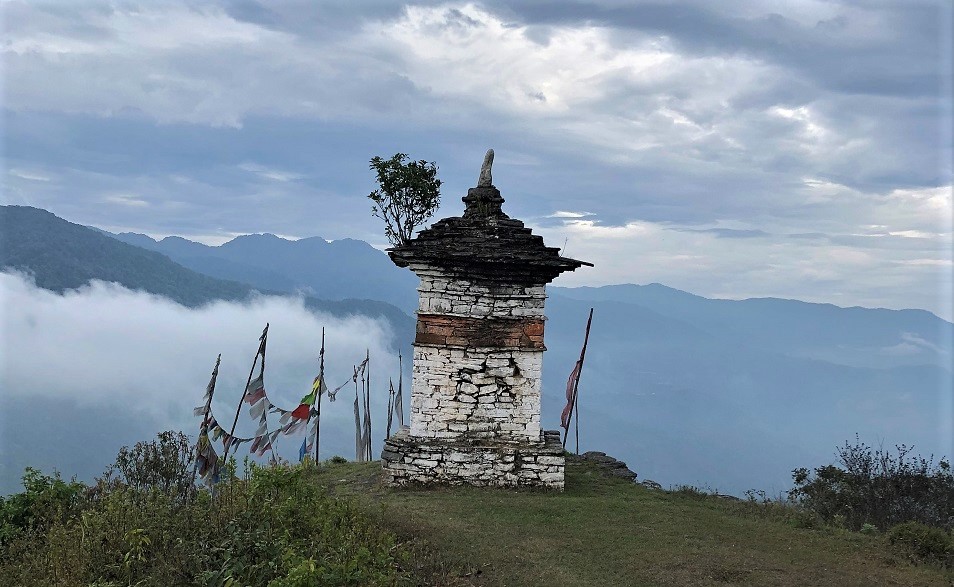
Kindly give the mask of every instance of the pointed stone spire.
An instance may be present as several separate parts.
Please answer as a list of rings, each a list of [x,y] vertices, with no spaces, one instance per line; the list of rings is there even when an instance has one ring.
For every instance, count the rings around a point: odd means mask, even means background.
[[[500,192],[492,185],[492,166],[494,159],[494,150],[489,148],[485,155],[481,168],[477,187],[468,189],[468,194],[462,200],[466,206],[463,217],[472,220],[486,220],[493,223],[500,219],[509,218],[502,211],[501,207],[505,200],[500,196]]]

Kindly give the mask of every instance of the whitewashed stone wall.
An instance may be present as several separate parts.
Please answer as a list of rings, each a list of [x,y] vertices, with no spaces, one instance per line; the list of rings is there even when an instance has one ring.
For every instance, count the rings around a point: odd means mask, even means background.
[[[415,345],[414,354],[412,394],[410,410],[411,434],[418,437],[451,439],[463,436],[474,438],[495,438],[502,441],[541,442],[540,412],[542,352],[501,349],[463,349]]]
[[[427,314],[438,314],[475,317],[544,317],[545,286],[526,286],[504,285],[491,287],[476,284],[468,280],[456,277],[452,278],[438,270],[424,265],[411,264],[411,269],[420,276],[418,313]]]
[[[565,462],[558,432],[543,432],[540,420],[545,286],[478,283],[426,265],[412,263],[410,267],[420,278],[417,334],[414,346],[410,425],[387,441],[381,458],[385,484],[404,485],[437,483],[497,486],[534,486],[563,490]]]
[[[383,482],[388,485],[399,486],[439,483],[453,485],[469,484],[479,486],[522,486],[541,487],[562,491],[565,484],[565,461],[558,431],[545,432],[545,443],[526,450],[519,446],[456,444],[447,442],[422,440],[409,434],[406,426],[385,442],[382,458]]]

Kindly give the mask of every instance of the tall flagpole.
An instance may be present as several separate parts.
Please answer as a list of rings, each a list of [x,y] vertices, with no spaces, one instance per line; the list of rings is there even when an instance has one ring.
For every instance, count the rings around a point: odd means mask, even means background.
[[[320,354],[319,358],[320,362],[319,376],[320,378],[317,401],[315,435],[315,460],[316,466],[319,462],[320,426],[320,416],[322,389],[325,385],[324,366],[325,344],[325,330],[323,326],[322,331],[322,340]]]
[[[370,407],[370,362],[369,349],[366,349],[366,357],[367,363],[365,377],[366,381],[365,390],[365,401],[364,405],[365,411],[365,417],[367,421],[367,436],[365,445],[366,455],[366,461],[372,461],[371,441],[372,433],[372,423]]]
[[[359,407],[358,376],[358,370],[355,365],[354,370],[353,380],[355,384],[355,388],[356,394],[354,404],[354,413],[356,429],[355,434],[356,462],[363,462],[362,424],[360,416]],[[362,382],[363,380],[363,372],[362,374]]]
[[[574,388],[574,404],[576,413],[575,424],[576,448],[576,453],[579,454],[579,418],[578,395],[578,389],[584,361],[593,314],[593,308],[591,308],[588,317],[584,342],[581,352],[580,361],[580,368],[577,373]]]
[[[591,323],[593,314],[593,308],[591,308],[589,314],[586,327],[584,341],[579,361],[578,360],[579,368],[576,374],[573,386],[572,397],[570,404],[570,411],[567,419],[567,427],[569,422],[573,417],[575,410],[576,414],[576,422],[577,454],[579,451],[578,421],[578,388],[590,332]],[[563,441],[563,448],[565,449],[569,432],[568,426]]]
[[[262,358],[262,368],[261,372],[263,375],[264,369],[264,356],[269,325],[268,322],[260,337],[260,343],[251,368],[248,378],[247,383],[237,407],[236,412],[229,435],[230,439],[234,437],[234,433],[240,413],[242,405],[248,392],[248,386],[251,382],[258,359],[261,354]],[[226,446],[222,459],[225,460],[231,447],[232,441]]]
[[[210,418],[212,397],[214,393],[216,381],[221,359],[221,354],[218,355],[207,389],[208,391],[208,397],[205,404],[205,412],[203,416],[203,420],[200,426],[199,440],[197,438],[196,451],[192,476],[192,480],[190,484],[190,488],[194,488],[198,465],[199,450],[202,437],[208,434],[208,425]]]
[[[278,464],[276,453],[274,447],[274,443],[281,434],[276,434],[273,441],[271,434],[272,433],[266,432],[266,436],[270,450],[271,448],[272,457],[272,461],[274,465]],[[263,379],[263,387],[264,385],[265,353],[265,345],[263,341],[262,347],[261,360],[261,368],[260,373]],[[262,421],[265,422],[267,431],[267,417],[269,405],[265,405],[262,415]],[[267,396],[260,401],[268,402]],[[268,323],[265,327],[267,332]],[[247,392],[247,386],[246,388],[246,394]]]
[[[399,349],[399,383],[397,393],[395,400],[398,410],[398,423],[399,427],[403,427],[404,423],[403,400],[403,364],[401,351]]]
[[[391,434],[393,412],[395,407],[394,399],[395,397],[395,392],[393,384],[393,380],[389,380],[388,404],[387,407],[387,423],[385,439],[389,439]]]

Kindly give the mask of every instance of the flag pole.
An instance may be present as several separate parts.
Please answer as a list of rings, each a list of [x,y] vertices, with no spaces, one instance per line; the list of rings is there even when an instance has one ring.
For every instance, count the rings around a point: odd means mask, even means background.
[[[232,426],[229,433],[230,438],[234,438],[234,431],[236,427],[241,408],[248,391],[248,386],[251,382],[258,359],[261,354],[262,358],[262,367],[261,372],[263,375],[264,369],[264,356],[269,325],[268,322],[260,337],[260,343],[249,374],[246,386],[243,391],[242,396],[238,404]],[[223,454],[223,462],[225,460],[231,447],[232,442],[230,441]]]
[[[208,387],[208,397],[205,406],[205,413],[200,428],[199,439],[197,439],[194,463],[190,486],[190,489],[194,489],[195,480],[198,466],[199,446],[201,442],[201,438],[208,433],[208,423],[210,418],[212,397],[214,393],[217,376],[221,359],[221,354],[219,354],[214,367]]]
[[[372,423],[370,407],[370,360],[369,349],[366,349],[366,358],[367,362],[365,374],[365,404],[364,402],[365,415],[367,422],[367,437],[365,442],[366,460],[371,461],[372,459],[371,442],[372,432]]]
[[[578,389],[584,361],[592,319],[593,311],[591,307],[588,318],[585,335],[584,342],[581,352],[580,361],[580,368],[577,374],[574,387],[574,400],[576,416],[575,421],[576,453],[579,454],[579,413],[580,413],[578,405]]]
[[[278,464],[276,453],[274,447],[274,443],[281,434],[275,434],[274,440],[270,437],[270,433],[266,432],[269,447],[272,454],[272,461],[274,465]],[[263,379],[263,387],[264,385],[265,353],[265,344],[262,345],[261,364],[261,369],[260,373]],[[262,416],[262,421],[265,422],[267,432],[267,417],[269,405],[265,405]],[[267,396],[260,401],[268,401]],[[267,331],[268,324],[267,323],[266,329]],[[247,392],[247,386],[246,388],[246,394]]]
[[[361,430],[362,426],[359,409],[358,374],[357,366],[355,366],[354,371],[353,380],[355,384],[355,389],[356,393],[354,405],[354,413],[356,429],[355,431],[356,439],[355,437],[356,460],[358,462],[362,462],[363,452],[363,446]],[[362,375],[362,382],[363,380],[363,373]]]
[[[325,344],[325,328],[322,326],[322,337],[321,348],[319,357],[320,363],[319,374],[320,378],[318,393],[316,415],[315,450],[315,464],[317,465],[319,461],[320,429],[320,416],[322,389],[325,385],[324,366]]]
[[[590,332],[593,313],[593,308],[591,308],[589,314],[586,326],[584,341],[579,361],[579,365],[574,382],[569,416],[567,422],[574,417],[574,410],[576,413],[576,434],[577,454],[579,451],[578,418],[578,388]],[[569,432],[568,427],[563,440],[563,448],[565,449]]]
[[[403,399],[403,363],[401,351],[399,349],[399,383],[396,397],[394,398],[397,405],[398,417],[398,424],[401,428],[404,424]]]
[[[395,392],[393,384],[393,380],[389,380],[388,404],[387,409],[387,420],[386,435],[385,439],[389,439],[391,434],[393,412],[395,407],[394,399],[395,397]]]

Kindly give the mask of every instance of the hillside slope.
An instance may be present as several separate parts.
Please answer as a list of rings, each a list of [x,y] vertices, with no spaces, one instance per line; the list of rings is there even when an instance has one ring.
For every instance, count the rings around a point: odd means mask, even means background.
[[[384,524],[409,542],[423,542],[436,551],[436,560],[417,562],[443,571],[445,584],[536,586],[612,585],[617,586],[693,585],[808,586],[867,587],[876,585],[933,586],[949,585],[954,574],[925,566],[914,566],[889,548],[882,535],[864,535],[830,528],[809,529],[793,512],[686,491],[668,492],[648,489],[622,480],[607,478],[589,464],[571,459],[567,465],[567,489],[563,494],[465,487],[400,490],[382,488],[378,483],[380,463],[330,465],[320,472],[320,478],[335,494],[355,497],[373,511],[383,511]]]

